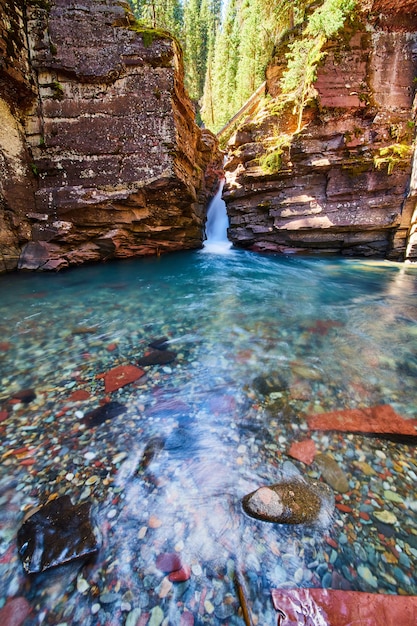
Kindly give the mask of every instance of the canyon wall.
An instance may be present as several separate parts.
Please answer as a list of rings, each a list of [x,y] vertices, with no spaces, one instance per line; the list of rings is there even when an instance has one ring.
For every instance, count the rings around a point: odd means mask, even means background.
[[[36,90],[29,62],[28,46],[25,31],[25,0],[0,0],[0,272],[14,269],[17,265],[22,247],[31,237],[31,227],[27,214],[34,208],[34,195],[36,188],[36,180],[31,167],[31,159],[25,139],[22,113],[36,98]]]
[[[267,91],[269,98],[250,119],[246,120],[229,141],[224,195],[230,219],[229,236],[235,245],[262,251],[339,253],[348,255],[384,257],[394,260],[412,259],[414,246],[406,246],[417,197],[410,181],[416,110],[415,92],[417,71],[417,9],[414,2],[364,1],[365,12],[335,40],[327,42],[325,58],[318,70],[315,100],[304,111],[301,131],[297,130],[297,117],[292,106],[278,107],[281,91],[280,83],[285,67],[286,42],[282,44],[267,72]]]
[[[201,247],[207,201],[214,193],[221,158],[215,137],[208,131],[201,131],[194,122],[194,111],[183,85],[182,53],[175,40],[163,32],[138,27],[126,3],[109,0],[51,0],[1,1],[7,15],[15,16],[13,24],[5,16],[0,34],[6,61],[0,69],[9,85],[12,67],[19,68],[13,82],[25,86],[26,94],[7,93],[1,82],[3,100],[0,104],[0,120],[8,120],[8,127],[0,136],[2,179],[0,218],[8,227],[0,242],[0,269],[58,269],[69,265],[118,257],[138,256]]]

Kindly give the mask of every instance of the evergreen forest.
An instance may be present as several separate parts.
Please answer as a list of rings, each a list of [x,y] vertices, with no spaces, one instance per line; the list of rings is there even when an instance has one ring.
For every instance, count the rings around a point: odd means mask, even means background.
[[[265,71],[277,45],[290,31],[297,29],[305,35],[289,45],[288,68],[283,81],[283,91],[292,94],[292,99],[297,102],[301,111],[308,98],[309,88],[315,78],[315,70],[322,55],[321,51],[325,41],[340,29],[346,17],[355,8],[355,0],[269,0],[129,0],[136,18],[145,27],[167,30],[179,40],[184,53],[185,77],[187,90],[195,105],[198,121],[215,132],[219,131],[241,107],[265,79]]]

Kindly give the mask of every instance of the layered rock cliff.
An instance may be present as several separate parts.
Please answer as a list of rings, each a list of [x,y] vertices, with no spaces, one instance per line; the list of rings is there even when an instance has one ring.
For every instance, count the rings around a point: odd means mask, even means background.
[[[126,3],[109,0],[52,0],[48,2],[41,0],[0,0],[4,9],[0,35],[4,61],[0,69],[1,93],[0,116],[8,125],[0,136],[0,153],[2,172],[0,219],[5,226],[0,244],[0,269],[54,269],[89,261],[152,254],[201,246],[207,201],[214,191],[215,175],[210,174],[221,164],[215,137],[207,131],[201,131],[194,122],[194,111],[184,89],[181,51],[174,39],[162,32],[139,29]]]
[[[25,12],[25,0],[0,0],[0,271],[16,268],[22,245],[31,238],[31,228],[27,214],[34,209],[34,195],[36,187],[36,181],[30,166],[31,161],[24,135],[23,120],[21,113],[36,97],[36,89],[30,68],[24,16]]]
[[[362,10],[340,36],[326,44],[326,55],[318,70],[315,98],[304,110],[301,131],[297,127],[297,116],[292,106],[280,106],[281,79],[285,70],[288,40],[283,42],[267,72],[267,91],[270,99],[259,108],[257,114],[246,120],[229,141],[224,197],[230,218],[229,235],[235,245],[265,251],[296,252],[323,252],[385,257],[396,260],[404,260],[416,196],[410,184],[412,145],[415,133],[415,78],[417,74],[417,9],[414,2],[405,1],[376,0],[361,2]]]

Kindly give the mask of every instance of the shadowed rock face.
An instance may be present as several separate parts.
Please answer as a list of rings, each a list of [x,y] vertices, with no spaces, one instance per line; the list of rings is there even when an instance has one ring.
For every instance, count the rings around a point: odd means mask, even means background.
[[[162,34],[145,35],[134,30],[134,21],[127,3],[108,0],[86,0],[83,4],[61,0],[53,0],[49,3],[29,2],[21,6],[19,26],[27,26],[26,57],[31,59],[30,65],[21,62],[28,83],[36,78],[37,98],[27,99],[18,113],[25,126],[18,131],[22,150],[29,142],[31,157],[25,157],[26,171],[21,173],[22,186],[30,177],[34,186],[22,211],[28,226],[23,238],[15,235],[15,248],[27,241],[20,256],[19,267],[23,269],[55,269],[82,262],[161,253],[165,251],[201,247],[206,203],[215,192],[216,170],[222,164],[214,135],[195,126],[192,106],[184,90],[181,52],[174,40]],[[20,209],[23,203],[11,200],[10,204]]]
[[[268,113],[265,109],[243,126],[230,140],[224,194],[230,221],[229,236],[236,245],[262,251],[295,252],[324,252],[363,256],[374,256],[400,260],[404,258],[411,217],[416,201],[414,192],[410,192],[412,151],[407,151],[390,166],[388,157],[378,170],[373,159],[395,144],[410,145],[414,134],[413,124],[414,78],[417,72],[417,11],[415,5],[409,10],[407,3],[395,3],[398,10],[389,13],[391,3],[380,0],[379,4],[387,13],[357,26],[357,30],[345,31],[336,41],[328,43],[324,63],[319,69],[316,84],[316,106],[304,110],[302,131],[296,134],[297,119],[290,106],[279,115]],[[285,134],[290,137],[289,145],[284,148],[278,166],[273,172],[261,169],[259,160],[276,137]],[[280,81],[284,70],[285,51],[279,50],[267,73],[267,91],[274,98],[280,94]],[[408,21],[402,19],[407,13]]]
[[[31,227],[26,214],[33,210],[36,181],[30,166],[31,160],[25,141],[20,111],[29,105],[35,97],[36,91],[28,59],[28,52],[24,24],[24,0],[0,0],[0,272],[14,269],[17,265],[21,247],[31,237]]]

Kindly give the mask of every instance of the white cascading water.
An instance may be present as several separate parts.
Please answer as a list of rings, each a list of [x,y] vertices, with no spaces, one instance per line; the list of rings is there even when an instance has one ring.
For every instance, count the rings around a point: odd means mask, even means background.
[[[211,252],[224,253],[230,250],[231,244],[227,237],[227,231],[229,223],[225,202],[222,199],[222,194],[224,183],[224,178],[220,182],[219,188],[215,196],[211,202],[208,208],[206,226],[206,240],[204,243],[204,251]]]

